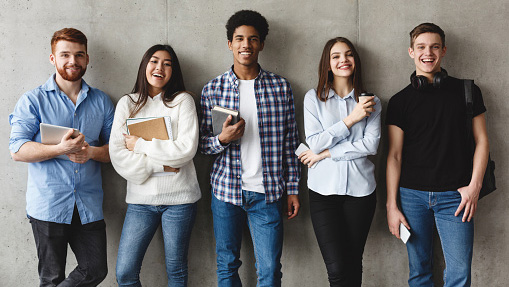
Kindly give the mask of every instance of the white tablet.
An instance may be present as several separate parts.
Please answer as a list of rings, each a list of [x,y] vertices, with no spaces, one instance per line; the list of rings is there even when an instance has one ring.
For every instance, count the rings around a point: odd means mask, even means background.
[[[41,139],[41,143],[46,144],[59,144],[64,135],[68,132],[70,128],[69,127],[65,127],[43,123],[40,123]],[[77,137],[80,133],[79,130],[75,129],[71,137],[73,138]]]

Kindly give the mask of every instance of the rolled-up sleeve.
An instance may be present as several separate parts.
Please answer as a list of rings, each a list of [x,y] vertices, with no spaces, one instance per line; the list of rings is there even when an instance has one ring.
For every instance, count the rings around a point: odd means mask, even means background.
[[[11,132],[9,142],[9,150],[14,153],[18,152],[21,146],[25,143],[33,140],[35,136],[39,131],[40,117],[33,99],[30,99],[29,94],[24,94],[17,103],[13,112],[9,116],[9,123],[11,127]]]

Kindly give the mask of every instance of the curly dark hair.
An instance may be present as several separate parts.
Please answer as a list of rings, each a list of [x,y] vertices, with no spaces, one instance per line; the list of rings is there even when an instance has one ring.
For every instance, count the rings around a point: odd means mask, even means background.
[[[237,27],[245,25],[247,26],[251,26],[255,28],[259,34],[261,43],[264,42],[269,30],[269,26],[267,20],[259,13],[255,11],[249,10],[241,10],[232,15],[229,19],[226,25],[227,33],[227,37],[229,41],[233,41],[233,35]]]

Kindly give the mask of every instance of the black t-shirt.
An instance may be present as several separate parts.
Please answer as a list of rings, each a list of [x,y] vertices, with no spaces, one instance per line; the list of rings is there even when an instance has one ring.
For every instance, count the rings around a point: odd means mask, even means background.
[[[390,99],[387,109],[386,125],[395,125],[402,129],[404,133],[400,186],[407,188],[435,192],[451,190],[456,190],[460,187],[468,185],[471,177],[472,163],[471,147],[467,139],[466,106],[463,81],[449,76],[440,88],[434,88],[430,85],[421,90],[416,89],[409,85]],[[474,85],[472,90],[473,98],[473,117],[480,115],[486,111],[479,86]]]

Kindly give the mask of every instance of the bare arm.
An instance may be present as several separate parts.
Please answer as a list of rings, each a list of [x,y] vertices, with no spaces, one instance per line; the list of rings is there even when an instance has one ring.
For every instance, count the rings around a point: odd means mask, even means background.
[[[476,146],[473,158],[473,170],[471,180],[468,186],[462,187],[457,190],[461,193],[462,200],[454,216],[458,216],[464,208],[464,213],[462,219],[463,222],[471,220],[477,209],[477,204],[481,187],[482,185],[484,175],[487,164],[489,151],[489,145],[486,127],[485,115],[483,114],[479,115],[472,119],[473,136],[476,144]]]
[[[48,145],[36,142],[31,141],[23,144],[16,153],[11,152],[11,157],[16,161],[29,162],[39,162],[54,158],[54,157],[65,154],[73,153],[81,151],[84,144],[85,135],[81,134],[75,138],[71,138],[72,132],[73,134],[73,129],[69,129],[69,130],[64,136],[59,144],[55,145]]]
[[[389,143],[389,151],[387,161],[386,179],[387,189],[387,200],[386,204],[387,212],[387,219],[390,232],[399,239],[399,228],[401,222],[410,230],[410,227],[397,205],[397,197],[401,172],[402,152],[404,137],[404,132],[398,127],[394,125],[388,125]]]

